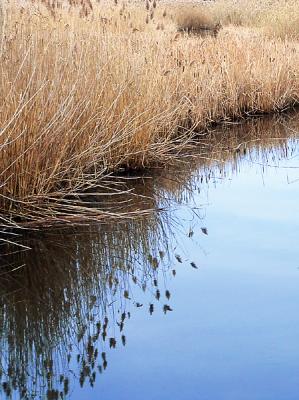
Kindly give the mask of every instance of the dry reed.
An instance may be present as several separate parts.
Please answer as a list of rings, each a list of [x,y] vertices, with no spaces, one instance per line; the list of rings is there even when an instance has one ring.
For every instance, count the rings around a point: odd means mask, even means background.
[[[215,122],[258,112],[271,112],[299,104],[298,44],[297,40],[284,40],[241,28],[225,27],[216,38],[187,37],[176,34],[176,26],[169,11],[151,6],[112,4],[99,5],[82,1],[80,8],[68,4],[36,3],[16,3],[9,1],[3,9],[0,38],[1,77],[0,82],[0,201],[2,224],[9,224],[18,218],[35,220],[68,214],[86,214],[88,209],[77,202],[78,195],[84,190],[91,188],[109,173],[122,169],[142,168],[170,160],[178,154],[194,133]],[[92,219],[100,215],[100,211],[93,209],[91,213]]]
[[[218,19],[224,24],[231,24],[237,26],[248,26],[260,29],[264,33],[271,37],[290,38],[299,38],[299,16],[298,12],[299,4],[298,0],[268,0],[260,2],[253,0],[246,0],[246,3],[242,0],[218,0],[208,5],[208,12],[214,19]]]

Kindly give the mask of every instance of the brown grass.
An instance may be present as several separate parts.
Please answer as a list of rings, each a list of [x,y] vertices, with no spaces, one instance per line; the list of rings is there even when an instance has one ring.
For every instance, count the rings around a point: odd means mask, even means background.
[[[177,155],[196,131],[203,129],[212,122],[240,117],[247,114],[280,110],[298,103],[299,97],[299,41],[269,37],[252,29],[225,27],[216,38],[185,37],[176,33],[176,25],[169,9],[130,5],[100,5],[83,2],[80,8],[64,4],[53,8],[47,3],[19,4],[8,2],[3,12],[0,46],[1,73],[0,84],[0,204],[4,223],[16,218],[50,218],[67,213],[80,214],[88,212],[76,199],[82,191],[92,187],[109,173],[124,168],[142,168],[166,162]],[[93,218],[100,211],[92,210]]]
[[[179,7],[176,12],[176,21],[177,27],[179,31],[185,31],[189,33],[191,32],[193,33],[202,34],[205,32],[213,32],[217,23],[218,22],[214,21],[211,13],[207,13],[206,7],[197,5],[189,6]]]

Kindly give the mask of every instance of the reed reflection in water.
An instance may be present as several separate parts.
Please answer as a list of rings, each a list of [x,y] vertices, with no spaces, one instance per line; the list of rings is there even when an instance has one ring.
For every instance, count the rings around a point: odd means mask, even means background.
[[[167,269],[168,250],[167,243],[169,233],[159,214],[153,215],[145,219],[129,220],[116,225],[106,224],[68,229],[31,232],[22,236],[22,246],[26,246],[32,250],[17,251],[15,245],[2,245],[0,284],[1,306],[0,327],[2,364],[1,368],[2,388],[9,398],[12,391],[17,391],[24,397],[41,396],[45,393],[51,398],[67,395],[72,374],[69,365],[75,353],[79,373],[78,378],[82,386],[88,382],[93,385],[97,375],[105,370],[108,362],[104,347],[113,348],[117,345],[126,343],[125,330],[125,322],[129,318],[128,303],[132,303],[130,307],[141,307],[141,303],[131,297],[131,285],[138,285],[141,291],[150,291],[151,304],[143,306],[152,314],[157,296],[161,272]]]

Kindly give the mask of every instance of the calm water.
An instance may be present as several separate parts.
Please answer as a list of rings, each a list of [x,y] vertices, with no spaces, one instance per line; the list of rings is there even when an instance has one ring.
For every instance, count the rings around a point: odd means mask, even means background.
[[[193,153],[192,159],[186,158],[171,170],[159,170],[155,174],[133,182],[136,194],[128,198],[127,209],[160,208],[164,210],[137,219],[73,228],[28,232],[13,239],[30,249],[2,244],[0,278],[1,398],[56,399],[133,399],[266,400],[298,400],[299,391],[299,142],[293,133],[299,126],[299,116],[289,118],[258,121],[226,130],[213,136],[213,151],[204,141]]]

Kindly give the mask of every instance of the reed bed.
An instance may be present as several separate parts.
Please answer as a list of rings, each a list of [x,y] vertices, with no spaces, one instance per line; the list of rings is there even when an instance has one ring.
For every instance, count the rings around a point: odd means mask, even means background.
[[[235,26],[245,26],[258,29],[269,37],[276,37],[291,39],[298,39],[299,35],[299,29],[298,0],[268,0],[261,2],[254,0],[246,0],[245,2],[241,0],[218,0],[209,4],[209,14],[214,19],[221,20],[224,25],[231,24]],[[206,7],[201,11],[206,13]]]
[[[121,216],[83,205],[77,200],[83,191],[88,191],[100,183],[105,188],[104,180],[109,174],[123,170],[144,168],[174,160],[194,137],[213,123],[259,113],[270,113],[296,105],[299,99],[299,42],[295,36],[270,35],[252,24],[253,18],[248,18],[248,27],[231,25],[219,6],[209,13],[224,26],[215,38],[177,33],[176,14],[182,12],[180,8],[163,7],[154,1],[140,4],[109,3],[99,4],[88,2],[53,3],[43,2],[15,2],[8,0],[0,14],[0,54],[1,66],[0,89],[0,190],[1,225],[10,225],[12,221],[60,218],[65,215],[99,217],[104,215]],[[269,28],[272,21],[264,26]]]

